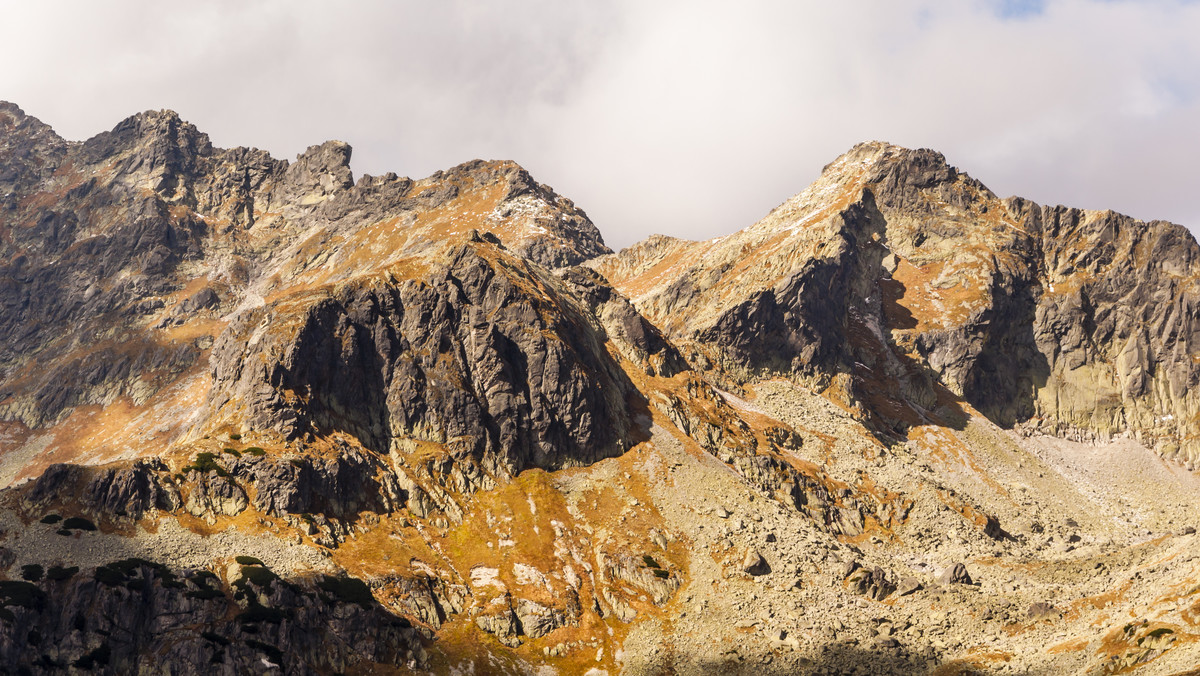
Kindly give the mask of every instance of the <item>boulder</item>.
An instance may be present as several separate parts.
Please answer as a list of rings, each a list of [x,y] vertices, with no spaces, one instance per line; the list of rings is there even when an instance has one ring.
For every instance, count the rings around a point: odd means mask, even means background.
[[[937,582],[942,585],[957,584],[962,584],[971,585],[973,582],[964,564],[957,562],[946,567],[937,577]]]
[[[746,551],[741,563],[740,569],[746,573],[755,576],[759,576],[764,575],[770,572],[770,566],[760,552],[753,548],[751,548]]]
[[[1028,619],[1033,622],[1040,622],[1044,620],[1053,620],[1061,617],[1061,611],[1051,604],[1043,602],[1037,602],[1030,605],[1026,614]]]

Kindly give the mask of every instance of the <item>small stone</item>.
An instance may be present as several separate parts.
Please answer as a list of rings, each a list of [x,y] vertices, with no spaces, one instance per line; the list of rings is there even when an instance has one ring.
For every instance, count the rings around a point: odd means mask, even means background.
[[[848,578],[852,573],[860,567],[859,563],[855,559],[850,561],[846,562],[842,569],[841,574],[842,579]]]
[[[747,550],[742,562],[741,570],[746,573],[757,576],[768,573],[771,569],[761,554],[755,549],[751,548]]]
[[[1061,617],[1061,612],[1051,604],[1043,602],[1038,602],[1031,605],[1027,611],[1027,618],[1032,621],[1037,622],[1044,620],[1052,620]]]
[[[937,578],[938,583],[943,585],[954,584],[974,584],[964,564],[960,562],[956,562],[945,569]]]
[[[914,593],[922,588],[921,582],[917,578],[910,576],[902,576],[899,581],[896,592],[898,596],[905,596]]]

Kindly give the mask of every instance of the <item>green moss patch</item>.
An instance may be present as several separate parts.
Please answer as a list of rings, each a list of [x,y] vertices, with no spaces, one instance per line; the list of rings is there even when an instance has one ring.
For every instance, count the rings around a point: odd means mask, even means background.
[[[353,603],[365,608],[374,604],[375,600],[368,586],[361,580],[350,577],[341,577],[323,576],[318,583],[318,587],[332,596],[339,601],[346,603]]]
[[[65,567],[56,565],[47,570],[46,575],[46,579],[50,581],[64,581],[74,576],[79,570],[78,566]]]
[[[197,454],[192,464],[181,468],[184,475],[193,470],[202,473],[215,473],[219,476],[228,477],[228,472],[216,461],[217,455],[211,452],[202,452]]]
[[[77,517],[69,517],[63,522],[62,527],[65,530],[74,530],[95,531],[96,527],[94,523],[87,518],[75,516]]]
[[[14,606],[37,610],[43,608],[48,596],[37,586],[27,581],[0,581],[0,605],[7,606]]]

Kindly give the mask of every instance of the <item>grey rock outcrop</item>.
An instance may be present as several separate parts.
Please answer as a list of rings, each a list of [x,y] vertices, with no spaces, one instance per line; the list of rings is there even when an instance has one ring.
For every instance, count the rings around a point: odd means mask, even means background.
[[[524,598],[516,598],[506,595],[493,601],[500,611],[490,610],[476,617],[475,624],[482,630],[495,636],[502,644],[512,647],[520,646],[524,637],[536,639],[546,635],[559,628],[576,622],[577,618],[570,617],[560,609],[546,606]]]
[[[567,624],[567,619],[562,611],[555,608],[548,607],[526,599],[517,599],[514,604],[514,613],[520,624],[522,633],[532,638],[539,638]]]
[[[574,267],[564,269],[559,273],[561,277],[597,318],[607,337],[615,343],[625,357],[639,366],[650,376],[670,377],[688,369],[687,364],[674,345],[664,336],[660,330],[644,318],[628,300],[612,288],[600,274],[588,268]]]
[[[476,625],[482,630],[495,636],[504,645],[511,647],[519,646],[521,642],[519,635],[519,622],[510,606],[497,613],[489,613],[481,615],[475,618]]]
[[[245,491],[231,478],[218,475],[203,476],[198,472],[194,472],[189,482],[191,489],[184,503],[185,510],[194,516],[205,518],[210,523],[216,523],[216,516],[234,516],[245,510],[249,504]]]
[[[293,302],[281,307],[268,306],[240,316],[214,345],[210,412],[219,419],[223,407],[246,401],[245,425],[278,430],[291,438],[337,430],[349,431],[374,450],[386,454],[397,440],[408,438],[451,444],[478,460],[494,476],[509,476],[527,467],[557,468],[593,462],[628,449],[635,424],[624,400],[633,384],[602,346],[602,338],[566,293],[554,294],[555,281],[522,262],[511,261],[530,279],[539,279],[553,296],[540,298],[523,291],[523,282],[491,263],[476,247],[493,250],[488,256],[505,254],[484,242],[451,250],[445,270],[427,281],[386,281],[374,286],[353,286],[309,298],[294,330],[271,331],[261,328],[284,323],[279,315],[297,313]],[[299,399],[284,397],[285,390],[303,394]]]
[[[88,482],[82,494],[83,502],[93,513],[117,516],[137,520],[154,510],[169,512],[179,509],[181,502],[179,490],[174,483],[162,476],[168,469],[163,461],[156,459],[135,461],[129,468],[115,468],[103,471]]]
[[[770,572],[770,567],[765,559],[760,552],[752,548],[747,550],[740,564],[740,569],[744,572],[750,575],[757,576],[764,575]]]
[[[1054,605],[1044,602],[1039,602],[1031,604],[1026,613],[1027,619],[1033,622],[1040,622],[1044,620],[1051,620],[1058,619],[1062,613]]]
[[[845,580],[848,588],[855,593],[867,596],[878,601],[882,601],[896,590],[896,585],[883,569],[878,567],[870,569],[858,567],[855,563],[847,566],[848,571],[845,575]]]
[[[306,457],[289,459],[244,457],[230,466],[230,471],[255,485],[254,508],[260,512],[277,516],[287,514],[320,514],[336,518],[351,518],[360,511],[369,509],[381,513],[391,512],[403,503],[404,495],[382,461],[376,456],[350,449],[334,458]]]

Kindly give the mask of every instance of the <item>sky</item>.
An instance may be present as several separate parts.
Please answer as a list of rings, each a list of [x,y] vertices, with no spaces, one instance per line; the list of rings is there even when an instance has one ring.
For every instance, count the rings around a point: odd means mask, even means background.
[[[1200,2],[1193,0],[877,0],[816,1],[590,0],[319,2],[307,0],[217,0],[212,2],[0,0],[0,99],[12,101],[71,140],[83,140],[142,110],[170,108],[199,127],[220,147],[254,146],[286,159],[329,138],[351,143],[355,175],[393,172],[417,178],[474,158],[514,160],[585,210],[615,249],[655,233],[702,240],[747,227],[816,178],[822,167],[859,141],[876,140],[937,150],[1001,196],[1020,195],[1038,202],[1116,211],[1200,228]]]

